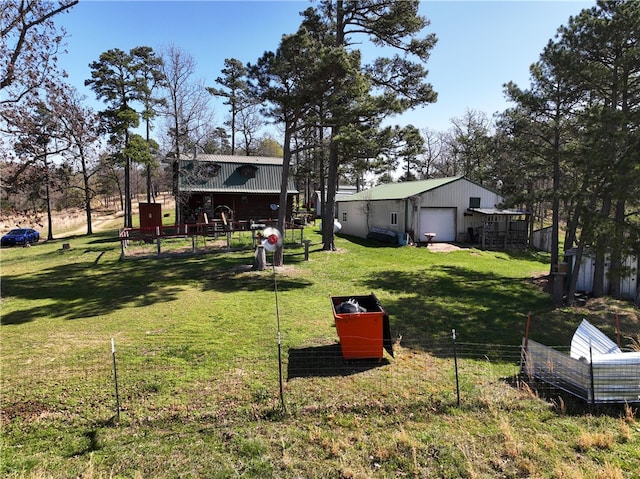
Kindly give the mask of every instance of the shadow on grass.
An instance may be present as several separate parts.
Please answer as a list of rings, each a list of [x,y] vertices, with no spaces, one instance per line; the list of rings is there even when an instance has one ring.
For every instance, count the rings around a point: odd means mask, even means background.
[[[337,236],[346,240],[354,244],[369,248],[398,248],[399,246],[398,244],[394,244],[381,242],[349,235],[340,234],[335,236]]]
[[[395,338],[401,335],[403,345],[420,349],[431,350],[430,344],[449,343],[452,329],[456,330],[458,341],[469,343],[513,345],[519,346],[525,331],[527,314],[549,310],[549,297],[532,284],[528,278],[508,278],[492,272],[480,272],[455,265],[435,265],[427,269],[419,269],[411,272],[391,270],[382,271],[360,281],[363,286],[372,290],[388,291],[399,299],[381,301],[383,306],[390,314],[392,334]],[[556,328],[544,332],[538,339],[543,342],[551,340],[551,344],[557,344],[558,335],[570,338],[574,328],[573,324],[556,324]]]
[[[66,255],[69,261],[29,275],[2,276],[2,296],[23,300],[46,301],[47,305],[38,305],[3,314],[0,320],[2,325],[17,325],[33,321],[43,317],[57,317],[71,320],[99,316],[120,308],[145,306],[177,300],[185,284],[195,284],[203,290],[226,292],[273,290],[270,271],[256,272],[249,274],[237,274],[237,268],[247,262],[247,257],[218,255],[214,261],[211,256],[154,258],[131,261],[97,261],[103,249],[99,247],[85,248],[65,251],[59,250],[45,253],[46,256]],[[278,288],[282,291],[306,288],[310,283],[304,280],[278,277]],[[113,252],[112,247],[104,247]]]
[[[385,358],[381,360],[373,359],[343,360],[340,344],[331,344],[327,345],[302,348],[293,348],[289,350],[287,376],[287,380],[305,377],[326,377],[347,376],[363,372],[388,365],[389,361]]]

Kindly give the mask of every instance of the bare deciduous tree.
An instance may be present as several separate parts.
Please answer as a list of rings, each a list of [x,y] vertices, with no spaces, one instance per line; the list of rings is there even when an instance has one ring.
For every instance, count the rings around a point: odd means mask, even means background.
[[[166,84],[166,103],[164,113],[167,119],[167,132],[171,142],[171,150],[172,166],[174,173],[174,192],[176,196],[176,211],[175,220],[177,224],[181,223],[180,212],[180,205],[181,199],[177,190],[178,168],[181,157],[185,152],[202,144],[210,131],[212,115],[208,105],[210,97],[204,86],[203,81],[194,79],[194,74],[196,70],[196,62],[190,54],[174,45],[170,45],[162,51],[163,65],[163,73]]]

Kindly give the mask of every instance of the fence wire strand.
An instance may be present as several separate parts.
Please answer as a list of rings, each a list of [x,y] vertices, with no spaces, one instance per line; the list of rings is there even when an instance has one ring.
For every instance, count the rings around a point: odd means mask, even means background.
[[[20,416],[49,414],[62,418],[79,415],[90,421],[99,421],[115,416],[119,410],[131,421],[146,422],[161,421],[170,418],[198,418],[226,423],[261,414],[278,406],[278,355],[276,338],[271,334],[252,339],[250,345],[237,347],[231,356],[228,348],[219,351],[214,344],[205,346],[195,337],[176,335],[168,342],[153,337],[143,346],[133,346],[124,341],[115,343],[118,395],[116,399],[110,339],[105,339],[103,350],[93,354],[69,352],[66,358],[35,357],[21,364],[4,363],[5,372],[2,376],[2,412],[4,421]],[[339,341],[334,338],[322,338],[301,347],[291,345],[286,333],[282,337],[282,364],[284,380],[284,401],[289,410],[299,414],[348,408],[378,408],[394,410],[397,395],[412,399],[417,405],[454,404],[458,393],[463,405],[490,395],[499,395],[512,389],[527,372],[521,346],[473,343],[456,340],[455,355],[453,340],[446,336],[413,340],[410,348],[396,341],[393,358],[386,352],[378,359],[344,360]],[[640,389],[640,371],[637,365],[625,372],[636,379]]]

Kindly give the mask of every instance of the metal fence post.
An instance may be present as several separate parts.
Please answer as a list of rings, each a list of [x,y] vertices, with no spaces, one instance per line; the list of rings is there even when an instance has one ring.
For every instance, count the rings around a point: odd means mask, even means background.
[[[456,384],[457,402],[458,408],[460,405],[460,398],[459,379],[458,368],[457,357],[456,338],[456,334],[455,329],[452,329],[453,350],[454,354],[454,364],[455,368]]]
[[[117,417],[119,423],[120,420],[120,414],[119,393],[118,388],[117,369],[116,365],[115,346],[114,338],[111,338],[112,354],[113,369],[115,389],[116,409]]]
[[[594,405],[595,403],[595,380],[594,378],[593,359],[591,343],[591,339],[590,341],[589,348],[590,362],[589,367],[590,365],[590,373],[591,395],[591,404]]]

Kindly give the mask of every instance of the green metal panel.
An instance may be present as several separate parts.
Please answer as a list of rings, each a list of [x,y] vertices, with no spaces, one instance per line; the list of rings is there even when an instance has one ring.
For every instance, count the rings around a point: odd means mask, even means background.
[[[369,201],[399,199],[405,199],[440,187],[458,180],[462,178],[462,176],[451,177],[399,183],[390,183],[378,186],[341,199],[340,202],[357,201]]]
[[[214,155],[211,159],[204,161],[191,159],[179,160],[178,188],[180,192],[219,193],[254,193],[267,194],[280,193],[282,177],[282,163],[278,164],[273,162],[251,163],[251,157],[237,157],[239,161],[234,162],[222,157],[217,162]],[[248,165],[252,166],[255,174],[247,176],[241,174],[241,170]],[[287,193],[298,193],[291,177],[288,181]]]

